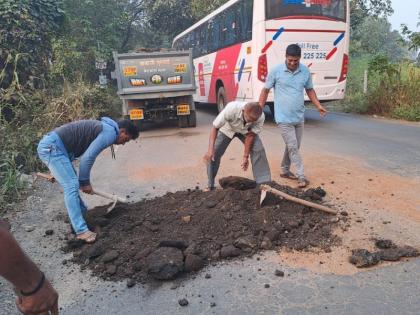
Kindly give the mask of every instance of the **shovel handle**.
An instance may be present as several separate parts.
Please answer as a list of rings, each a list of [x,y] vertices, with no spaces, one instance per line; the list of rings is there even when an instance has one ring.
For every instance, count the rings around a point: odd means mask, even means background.
[[[123,203],[126,203],[127,201],[126,199],[113,194],[111,194],[104,192],[96,190],[93,190],[93,194],[95,194],[108,199],[111,200],[115,201],[116,200]]]
[[[267,191],[282,197],[283,198],[296,203],[306,206],[332,214],[336,215],[338,212],[328,207],[315,203],[298,198],[295,197],[281,191],[273,188],[267,185],[261,185],[261,190]]]
[[[55,182],[55,179],[53,175],[45,173],[37,172],[36,175],[37,177],[41,177],[53,183]]]

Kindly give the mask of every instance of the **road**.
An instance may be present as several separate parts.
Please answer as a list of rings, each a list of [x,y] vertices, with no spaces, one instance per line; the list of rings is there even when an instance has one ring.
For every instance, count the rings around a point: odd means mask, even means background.
[[[65,211],[59,187],[46,183],[36,182],[34,194],[28,197],[25,207],[15,214],[10,214],[14,233],[25,249],[41,265],[60,293],[61,314],[335,314],[417,314],[420,307],[420,258],[394,263],[384,263],[369,270],[358,270],[346,261],[352,248],[372,248],[372,238],[390,238],[398,244],[420,247],[420,125],[352,115],[330,113],[324,120],[314,111],[308,109],[302,148],[307,175],[313,186],[323,186],[328,193],[328,202],[338,209],[349,212],[351,228],[336,231],[344,242],[330,253],[269,252],[249,259],[210,266],[191,279],[183,279],[156,287],[135,286],[129,290],[124,283],[111,283],[91,277],[86,270],[62,261],[71,257],[58,249],[64,244],[61,238],[68,228],[55,216]],[[100,155],[93,169],[93,182],[98,189],[130,196],[133,201],[161,195],[168,191],[174,191],[198,186],[205,187],[206,179],[204,165],[201,158],[206,149],[209,129],[216,114],[213,106],[201,106],[198,112],[198,128],[180,130],[170,123],[153,126],[141,133],[139,140],[116,149],[116,160],[112,160],[108,150]],[[261,137],[266,148],[274,180],[279,181],[279,164],[284,147],[278,130],[269,115]],[[243,173],[240,169],[242,143],[234,141],[223,158],[220,175],[241,175],[251,177],[251,172]],[[0,281],[0,314],[15,314],[11,291]],[[89,206],[106,203],[97,197],[88,196]],[[185,297],[190,301],[187,307],[180,307],[177,301]],[[286,274],[283,279],[273,275],[276,269],[282,269]],[[54,228],[54,237],[44,237],[44,230]],[[34,232],[25,232],[24,226],[29,224],[37,226]],[[207,273],[211,274],[210,280],[203,277]],[[291,181],[285,181],[289,185],[296,185]]]

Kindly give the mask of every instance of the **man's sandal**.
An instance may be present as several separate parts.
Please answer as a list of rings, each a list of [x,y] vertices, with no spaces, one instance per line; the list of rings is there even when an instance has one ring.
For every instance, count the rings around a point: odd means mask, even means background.
[[[86,231],[86,232],[79,234],[76,237],[76,239],[81,240],[89,244],[94,243],[96,240],[97,234],[93,232],[89,231]]]
[[[289,171],[285,173],[281,173],[280,176],[281,178],[285,178],[293,180],[297,180],[297,177],[291,172]]]
[[[299,179],[298,182],[298,187],[300,188],[304,188],[309,185],[309,181],[306,179]]]

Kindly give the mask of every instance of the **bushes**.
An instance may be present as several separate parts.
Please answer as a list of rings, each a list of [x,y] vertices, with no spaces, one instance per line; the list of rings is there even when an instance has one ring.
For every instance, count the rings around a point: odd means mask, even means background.
[[[375,114],[391,117],[416,121],[420,121],[420,104],[419,100],[420,82],[420,69],[414,63],[407,61],[402,61],[399,63],[392,63],[385,55],[378,55],[373,57],[363,56],[359,58],[352,58],[350,63],[346,96],[344,100],[338,103],[338,108],[346,112],[366,113]],[[363,74],[365,69],[369,70],[367,95],[363,93]]]
[[[369,108],[369,112],[393,117],[412,120],[419,120],[418,114],[419,110],[419,102],[418,100],[420,88],[420,69],[413,64],[408,62],[402,62],[398,64],[391,63],[387,57],[379,55],[373,58],[369,64],[369,72],[371,80],[368,96]]]

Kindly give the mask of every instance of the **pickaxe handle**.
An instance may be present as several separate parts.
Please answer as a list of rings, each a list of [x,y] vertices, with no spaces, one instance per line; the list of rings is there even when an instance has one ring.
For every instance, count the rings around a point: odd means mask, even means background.
[[[273,188],[267,185],[261,185],[260,187],[262,191],[266,192],[270,192],[283,198],[290,201],[306,206],[332,214],[336,215],[337,211],[325,206],[315,203],[311,202],[298,198],[295,197],[281,191]],[[262,203],[262,202],[265,197],[261,196],[264,198],[261,198],[260,203]]]

